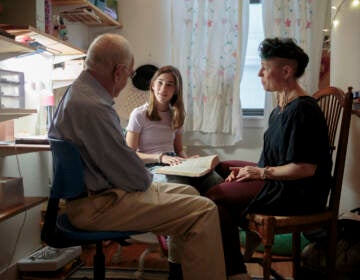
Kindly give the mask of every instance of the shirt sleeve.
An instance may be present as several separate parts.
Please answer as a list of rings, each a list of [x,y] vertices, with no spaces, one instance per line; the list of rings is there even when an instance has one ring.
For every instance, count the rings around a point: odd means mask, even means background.
[[[82,138],[87,149],[99,170],[105,176],[112,186],[130,191],[143,191],[147,189],[151,182],[152,178],[151,174],[145,169],[143,162],[132,149],[128,147],[122,133],[121,132],[122,130],[119,119],[115,111],[111,108],[97,111],[97,118],[92,117],[96,114],[87,114],[88,118],[87,124],[92,128],[85,131],[92,131],[92,137],[82,137]]]
[[[152,175],[145,168],[144,164],[132,149],[127,146],[123,135],[119,117],[113,107],[105,102],[88,102],[84,104],[84,99],[74,100],[74,97],[68,105],[62,103],[62,108],[54,120],[56,123],[49,134],[73,141],[79,148],[85,164],[84,175],[87,187],[91,190],[97,190],[107,188],[119,188],[129,192],[138,191],[144,191],[150,186],[152,179]]]
[[[324,150],[328,149],[327,127],[322,113],[319,108],[316,107],[316,104],[306,103],[302,103],[294,115],[293,123],[289,135],[289,144],[286,158],[288,162],[304,162],[318,164]]]
[[[126,130],[129,131],[137,133],[141,133],[142,128],[144,123],[143,116],[142,112],[137,108],[136,108],[131,112]]]
[[[175,130],[175,135],[180,135],[178,134],[182,135],[183,133],[183,127],[181,127]]]

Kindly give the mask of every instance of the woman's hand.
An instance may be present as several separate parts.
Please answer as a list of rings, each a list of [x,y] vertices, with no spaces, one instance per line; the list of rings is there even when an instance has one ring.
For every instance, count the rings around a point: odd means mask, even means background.
[[[290,163],[285,165],[279,166],[270,166],[263,168],[255,166],[235,167],[230,167],[231,172],[229,176],[225,180],[225,182],[230,182],[237,181],[237,182],[253,180],[296,180],[309,177],[314,176],[317,166],[318,165],[306,163]]]
[[[247,166],[243,167],[230,167],[231,172],[229,176],[225,179],[225,182],[231,182],[235,181],[237,182],[253,180],[260,180],[262,175],[262,172],[263,168],[261,168],[254,166]]]
[[[170,165],[176,165],[182,163],[185,159],[181,157],[175,156],[171,156],[164,154],[161,158],[161,163],[167,164]]]

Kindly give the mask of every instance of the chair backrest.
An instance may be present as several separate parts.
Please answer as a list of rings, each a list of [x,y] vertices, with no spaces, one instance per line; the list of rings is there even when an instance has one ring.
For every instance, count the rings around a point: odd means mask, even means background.
[[[344,92],[340,89],[335,87],[328,87],[318,91],[313,94],[313,96],[317,101],[324,114],[327,123],[328,129],[331,152],[331,155],[335,149],[336,132],[338,131],[338,128],[340,117],[342,110],[344,96]]]
[[[49,139],[51,147],[53,162],[53,166],[54,172],[52,185],[51,192],[51,197],[56,198],[60,198],[67,199],[77,197],[85,192],[86,190],[84,183],[83,172],[83,165],[80,154],[77,147],[72,143],[64,140],[54,139]]]
[[[334,87],[329,87],[318,91],[313,96],[318,102],[318,103],[324,113],[328,126],[331,149],[331,153],[336,150],[335,164],[333,170],[333,184],[329,199],[329,207],[337,217],[339,207],[341,192],[344,170],[350,125],[352,106],[352,96],[351,92],[344,93],[341,89]]]

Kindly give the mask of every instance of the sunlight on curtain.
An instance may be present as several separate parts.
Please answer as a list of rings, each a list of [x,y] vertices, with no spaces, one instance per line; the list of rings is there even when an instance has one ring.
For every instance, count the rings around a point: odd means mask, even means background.
[[[233,145],[242,138],[242,122],[239,92],[240,82],[244,60],[247,36],[248,8],[248,3],[241,3],[248,1],[232,0],[172,0],[172,35],[172,50],[173,64],[179,68],[183,76],[185,107],[187,112],[183,137],[185,145],[203,145],[220,146]]]
[[[309,56],[310,60],[304,75],[300,80],[300,82],[304,88],[309,94],[313,94],[318,88],[323,38],[324,36],[322,30],[325,26],[329,8],[332,1],[324,0],[263,0],[263,7],[264,27],[265,37],[293,37]],[[275,103],[271,100],[271,95],[267,95],[265,112],[267,118]]]

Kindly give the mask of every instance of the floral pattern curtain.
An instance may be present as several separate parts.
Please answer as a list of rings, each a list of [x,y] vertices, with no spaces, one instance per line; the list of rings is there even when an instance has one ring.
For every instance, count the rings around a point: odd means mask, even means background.
[[[301,84],[309,94],[313,94],[318,88],[323,38],[323,34],[322,30],[325,26],[328,13],[330,7],[331,1],[325,0],[263,0],[263,7],[264,27],[265,37],[292,37],[304,50],[309,56],[310,60],[304,76],[300,80]],[[267,97],[267,111],[269,111],[269,105],[273,103]]]
[[[185,108],[187,113],[184,128],[184,145],[207,145],[218,146],[233,145],[242,138],[242,123],[240,97],[240,87],[241,71],[244,60],[247,37],[247,29],[248,1],[234,0],[172,0],[172,35],[172,55],[174,65],[178,66],[183,76]]]

